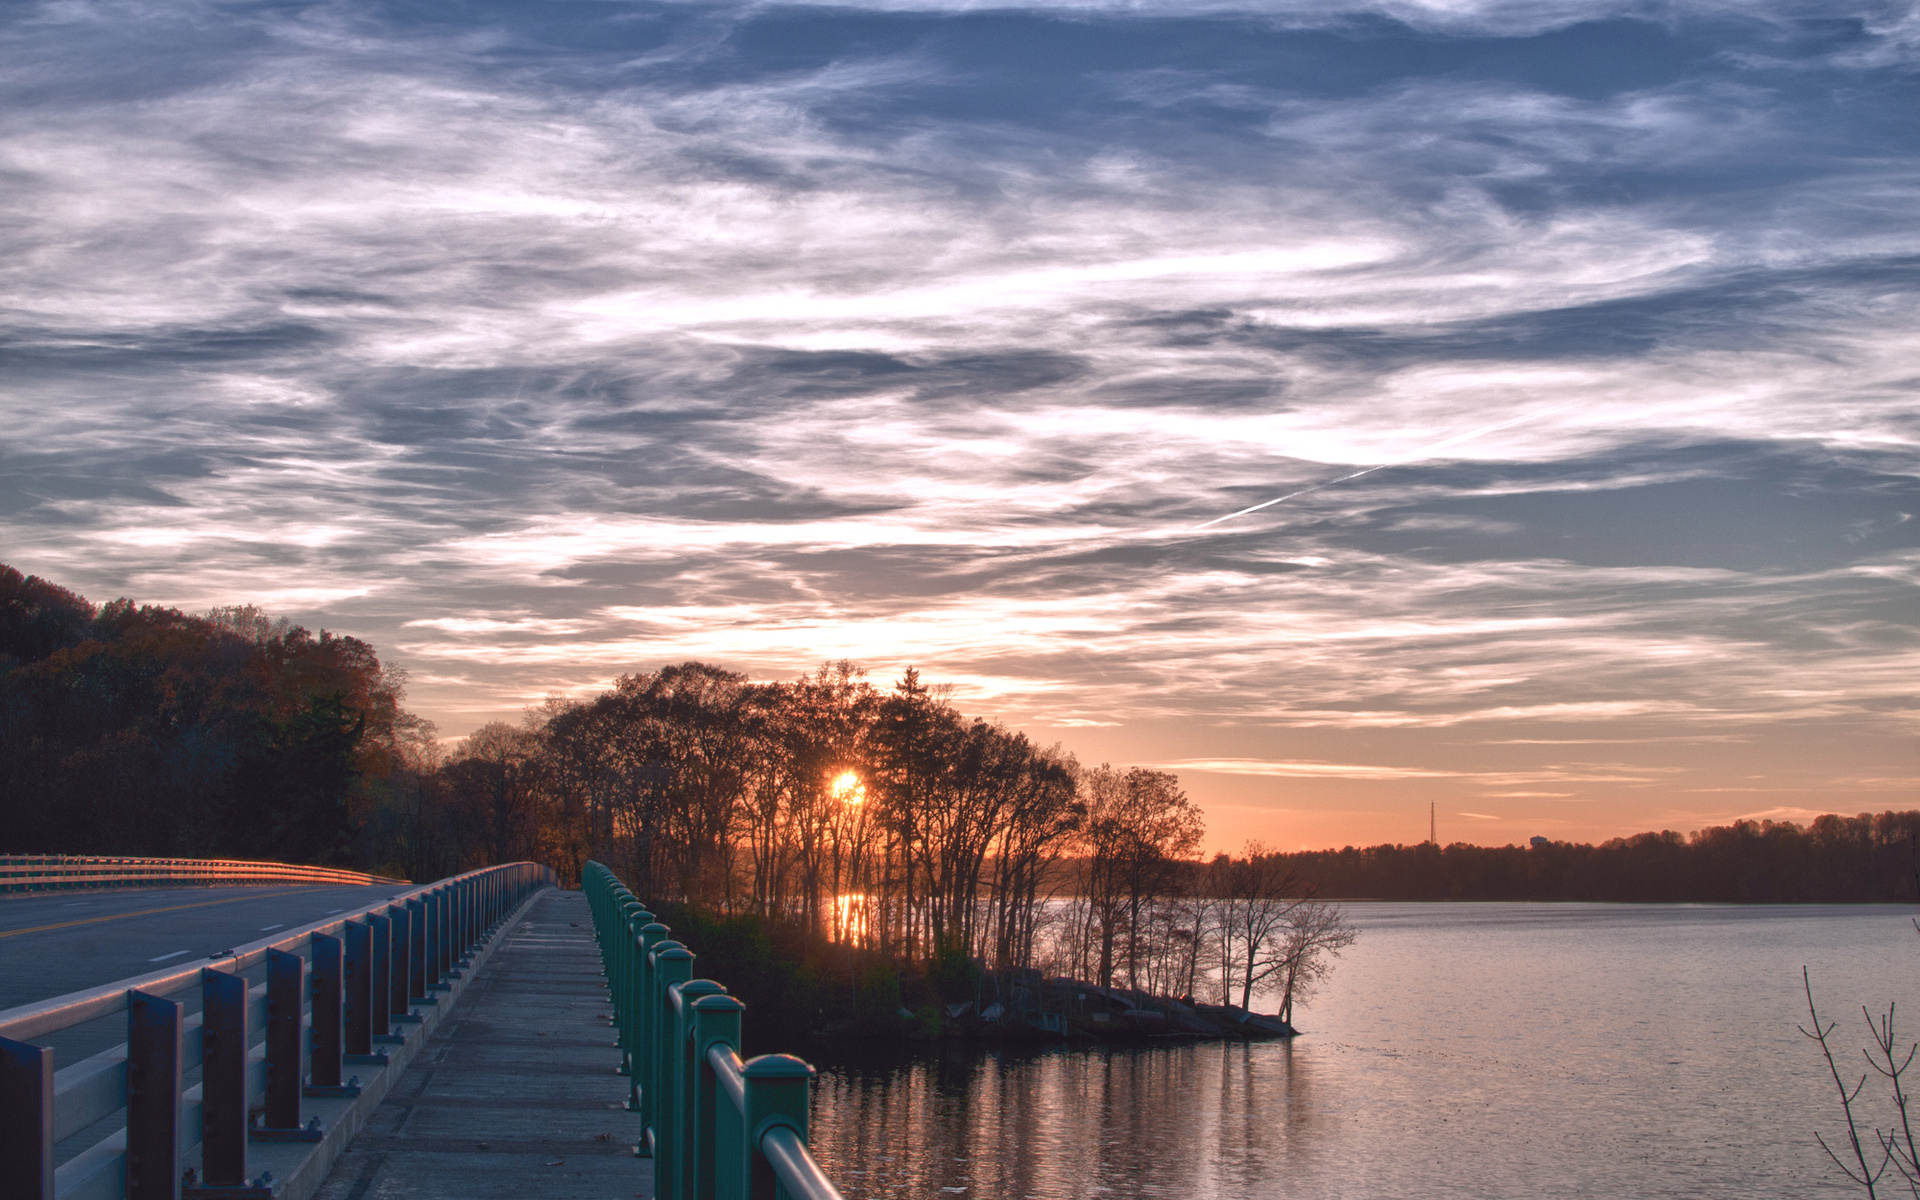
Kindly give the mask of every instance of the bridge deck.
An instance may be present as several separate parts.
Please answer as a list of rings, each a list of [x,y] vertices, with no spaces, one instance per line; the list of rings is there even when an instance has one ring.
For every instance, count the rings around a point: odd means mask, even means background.
[[[319,1200],[531,1199],[535,1197],[625,1198],[652,1195],[651,1161],[632,1157],[639,1119],[623,1109],[627,1080],[616,1074],[608,1002],[587,904],[581,893],[544,892],[475,979],[422,1055],[403,1076],[337,1164],[318,1194]]]

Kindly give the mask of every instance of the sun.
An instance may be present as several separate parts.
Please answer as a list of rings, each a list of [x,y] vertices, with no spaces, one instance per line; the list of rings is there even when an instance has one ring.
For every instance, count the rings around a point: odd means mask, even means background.
[[[848,770],[835,777],[830,786],[833,797],[849,804],[860,804],[866,799],[865,787],[856,772]]]

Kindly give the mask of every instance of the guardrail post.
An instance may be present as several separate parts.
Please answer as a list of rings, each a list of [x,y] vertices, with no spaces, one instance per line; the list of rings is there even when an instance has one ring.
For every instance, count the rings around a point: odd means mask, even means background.
[[[768,1130],[782,1125],[793,1129],[804,1146],[807,1139],[810,1084],[814,1071],[806,1062],[787,1054],[757,1056],[744,1065],[745,1108],[742,1124],[747,1133],[745,1175],[748,1182],[747,1200],[776,1200],[781,1191],[770,1163],[761,1149],[761,1142]]]
[[[436,925],[439,936],[436,981],[444,981],[454,970],[454,959],[456,955],[456,941],[454,925],[454,891],[450,885],[437,889],[437,899],[439,914]]]
[[[6,1115],[0,1123],[0,1178],[10,1181],[21,1200],[54,1200],[54,1077],[53,1050],[0,1037],[0,1112]]]
[[[248,984],[243,977],[208,968],[202,970],[202,1179],[205,1185],[216,1187],[239,1187],[246,1184],[246,1156],[248,1116],[246,1090]]]
[[[179,1179],[177,1122],[181,1087],[180,1047],[182,1024],[180,1004],[130,988],[128,993],[127,1200],[177,1200]]]
[[[443,979],[450,975],[457,974],[456,961],[458,954],[456,890],[451,886],[440,889],[441,920],[440,974]]]
[[[271,949],[268,954],[268,977],[267,984],[268,1018],[266,1046],[267,1087],[263,1125],[270,1130],[296,1130],[300,1123],[302,1076],[302,987],[305,977],[305,962],[299,955]]]
[[[369,914],[370,938],[369,1029],[370,1041],[386,1039],[390,1035],[389,1014],[392,1001],[391,967],[392,953],[391,918],[385,914]]]
[[[390,1021],[399,1023],[418,1020],[411,1012],[409,976],[409,962],[411,939],[411,911],[403,904],[389,908],[390,935],[389,996]]]
[[[671,1078],[665,1090],[671,1104],[671,1129],[666,1139],[673,1149],[664,1166],[672,1176],[673,1186],[670,1195],[677,1200],[694,1200],[700,1117],[696,1104],[696,1081],[700,1065],[695,1056],[694,1005],[703,998],[724,994],[726,988],[711,979],[691,979],[668,989],[673,1002],[672,1041],[668,1066]],[[657,1183],[663,1171],[662,1156],[656,1147],[655,1177]]]
[[[442,910],[439,893],[435,891],[430,891],[422,897],[423,910],[422,931],[424,935],[422,953],[423,987],[426,993],[431,993],[438,989],[442,972],[440,964],[441,950],[441,920]]]
[[[343,967],[341,939],[315,933],[311,938],[312,976],[310,1063],[310,1085],[303,1091],[310,1096],[338,1095],[341,1091]]]
[[[707,1056],[715,1045],[738,1051],[744,1005],[731,995],[711,994],[699,998],[692,1003],[691,1074],[692,1093],[689,1111],[694,1134],[686,1165],[689,1184],[688,1195],[694,1200],[722,1200],[718,1182],[720,1155],[720,1112],[719,1083]]]
[[[344,927],[343,998],[344,1038],[343,1043],[344,1061],[360,1063],[384,1063],[385,1055],[374,1055],[371,1042],[373,995],[371,972],[372,966],[372,935],[370,926],[359,921],[348,921]]]
[[[469,882],[463,881],[456,884],[454,890],[454,916],[455,932],[453,957],[456,967],[464,967],[472,941],[470,908],[471,900],[471,886]]]
[[[645,1051],[645,1082],[642,1094],[654,1158],[655,1193],[659,1200],[682,1200],[671,1190],[675,1179],[673,1152],[675,1115],[673,1081],[675,1009],[670,987],[690,979],[694,955],[677,942],[663,942],[653,951],[648,1000],[650,1035]]]
[[[409,922],[408,979],[409,999],[411,1003],[423,1005],[438,1002],[428,997],[427,960],[427,907],[423,900],[416,898],[407,902]]]

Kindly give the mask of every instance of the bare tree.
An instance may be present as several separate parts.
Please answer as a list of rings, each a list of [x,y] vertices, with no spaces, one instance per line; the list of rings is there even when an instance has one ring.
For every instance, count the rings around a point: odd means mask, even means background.
[[[1222,1004],[1230,1003],[1232,989],[1239,986],[1241,1008],[1249,1010],[1254,991],[1288,968],[1295,957],[1291,949],[1294,933],[1291,916],[1311,895],[1284,862],[1259,842],[1248,842],[1244,849],[1245,857],[1237,860],[1221,855],[1208,871],[1208,881],[1214,896],[1213,927],[1220,965]]]
[[[1090,924],[1089,951],[1098,946],[1097,979],[1101,986],[1112,986],[1117,966],[1116,954],[1123,956],[1131,987],[1137,987],[1142,958],[1143,906],[1177,880],[1178,863],[1196,850],[1204,828],[1200,816],[1171,774],[1136,767],[1123,773],[1103,764],[1084,778],[1088,816],[1081,830],[1087,860],[1082,883],[1087,902],[1086,919]]]
[[[1849,1084],[1835,1057],[1831,1037],[1838,1023],[1824,1020],[1818,1012],[1811,987],[1810,974],[1803,965],[1803,982],[1812,1028],[1799,1027],[1802,1034],[1818,1044],[1839,1101],[1846,1132],[1846,1146],[1839,1151],[1816,1129],[1814,1140],[1848,1180],[1865,1191],[1870,1198],[1876,1197],[1891,1168],[1911,1196],[1920,1197],[1920,1156],[1909,1109],[1914,1098],[1906,1091],[1905,1074],[1912,1065],[1920,1045],[1910,1042],[1902,1049],[1895,1025],[1896,1006],[1890,1003],[1886,1011],[1877,1018],[1863,1006],[1862,1011],[1872,1046],[1861,1051],[1870,1070],[1886,1080],[1895,1118],[1885,1131],[1876,1126],[1865,1132],[1860,1111],[1869,1076],[1865,1071]]]
[[[1336,903],[1306,898],[1289,910],[1278,946],[1276,969],[1272,974],[1281,997],[1280,1019],[1291,1024],[1295,1001],[1306,998],[1331,973],[1333,960],[1357,940],[1359,931],[1346,922],[1344,913]]]

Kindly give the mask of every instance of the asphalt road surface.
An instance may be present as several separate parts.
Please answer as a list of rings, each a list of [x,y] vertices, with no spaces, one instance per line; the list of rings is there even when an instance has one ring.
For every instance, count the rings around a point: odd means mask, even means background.
[[[0,895],[0,1010],[172,967],[183,966],[339,912],[360,908],[406,889],[410,885],[326,886],[278,886],[157,888]],[[55,1036],[39,1042],[77,1051],[84,1048]],[[67,1054],[57,1054],[60,1066],[73,1061]],[[83,1039],[90,1047],[98,1037]]]

